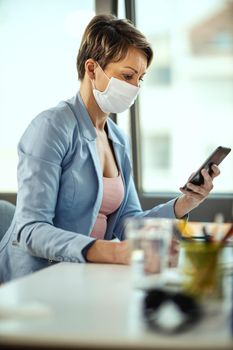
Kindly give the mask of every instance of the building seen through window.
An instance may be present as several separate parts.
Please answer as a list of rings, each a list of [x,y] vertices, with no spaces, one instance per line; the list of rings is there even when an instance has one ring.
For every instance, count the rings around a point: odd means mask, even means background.
[[[152,44],[155,56],[144,82],[140,97],[140,113],[142,161],[142,182],[144,192],[176,192],[194,170],[195,171],[210,153],[219,145],[233,148],[233,6],[233,2],[228,0],[199,0],[194,2],[185,0],[148,0],[146,8],[143,1],[137,0],[136,5],[136,22],[139,29],[145,33]],[[231,153],[221,165],[222,174],[215,182],[215,192],[224,193],[233,193],[233,158]]]

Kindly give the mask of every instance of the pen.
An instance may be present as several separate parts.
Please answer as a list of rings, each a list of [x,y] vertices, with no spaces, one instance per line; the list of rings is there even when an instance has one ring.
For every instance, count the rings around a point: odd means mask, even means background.
[[[207,230],[205,226],[204,227],[203,225],[202,230],[205,240],[205,242],[209,243],[212,242],[212,238],[210,234],[207,233]]]
[[[226,242],[226,240],[232,236],[233,236],[233,224],[232,224],[226,234],[222,237],[221,242],[222,243]]]

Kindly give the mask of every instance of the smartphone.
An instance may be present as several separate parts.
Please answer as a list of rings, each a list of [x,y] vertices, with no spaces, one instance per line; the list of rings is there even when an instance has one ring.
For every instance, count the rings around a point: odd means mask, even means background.
[[[212,172],[211,167],[214,164],[219,165],[223,160],[230,152],[232,148],[230,148],[219,146],[213,152],[205,161],[189,180],[188,182],[190,182],[195,185],[201,185],[204,183],[204,179],[201,173],[201,170],[205,168],[211,176]],[[191,191],[191,190],[187,188],[187,183],[181,188],[183,189]]]

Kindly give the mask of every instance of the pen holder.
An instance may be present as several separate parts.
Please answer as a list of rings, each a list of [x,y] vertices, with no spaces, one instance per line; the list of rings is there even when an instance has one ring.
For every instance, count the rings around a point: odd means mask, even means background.
[[[184,260],[182,265],[183,283],[183,288],[186,293],[198,298],[211,298],[222,299],[222,273],[219,267],[219,260],[221,249],[221,244],[214,242],[208,242],[193,241],[189,242],[181,242],[184,254]]]

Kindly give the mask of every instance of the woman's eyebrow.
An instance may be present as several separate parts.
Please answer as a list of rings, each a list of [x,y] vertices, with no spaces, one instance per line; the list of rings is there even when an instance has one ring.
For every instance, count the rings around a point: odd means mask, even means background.
[[[138,71],[132,67],[130,66],[124,66],[124,68],[129,68],[135,72],[137,75],[138,73]]]
[[[124,66],[124,68],[128,68],[132,70],[137,74],[138,74],[138,71],[134,68],[130,66]],[[141,76],[143,76],[147,73],[145,71],[144,74],[143,72]]]

